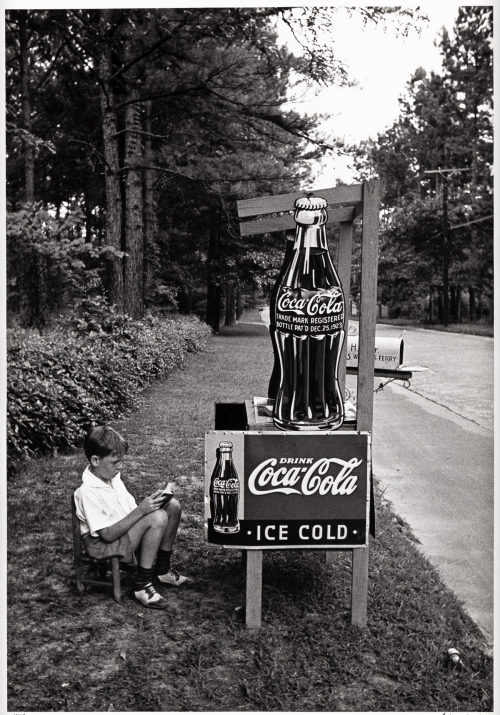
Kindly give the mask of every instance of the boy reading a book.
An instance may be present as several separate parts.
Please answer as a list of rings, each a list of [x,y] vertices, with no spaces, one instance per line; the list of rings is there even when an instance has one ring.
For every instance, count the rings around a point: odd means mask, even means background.
[[[158,490],[137,504],[121,480],[120,473],[124,456],[128,450],[128,444],[125,439],[109,426],[97,426],[90,429],[86,437],[84,448],[89,463],[82,475],[82,484],[75,492],[76,511],[81,523],[81,534],[90,557],[101,559],[117,555],[126,563],[138,563],[134,586],[134,597],[147,608],[163,609],[168,603],[156,590],[153,582],[178,586],[186,581],[186,577],[178,574],[170,565],[171,554],[181,515],[181,505],[169,492]]]

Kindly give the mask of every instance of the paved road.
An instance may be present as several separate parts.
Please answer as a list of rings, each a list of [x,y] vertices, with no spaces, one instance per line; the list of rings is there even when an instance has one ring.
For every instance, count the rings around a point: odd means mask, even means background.
[[[493,338],[475,336],[414,328],[408,329],[403,333],[402,329],[391,326],[378,325],[376,334],[385,337],[402,337],[405,344],[404,363],[412,365],[424,365],[430,369],[427,373],[415,374],[411,382],[411,390],[419,393],[427,398],[447,407],[462,416],[477,423],[489,431],[493,431],[493,375],[494,369]]]
[[[493,461],[493,339],[418,329],[408,329],[403,337],[405,342],[405,363],[429,366],[429,373],[415,374],[409,390],[397,383],[389,385],[375,395],[373,442],[374,472],[399,515],[406,519],[430,559],[439,569],[445,581],[463,602],[470,614],[480,625],[489,643],[493,642]],[[402,330],[391,326],[377,326],[377,335],[400,337]],[[376,378],[375,387],[382,379]]]

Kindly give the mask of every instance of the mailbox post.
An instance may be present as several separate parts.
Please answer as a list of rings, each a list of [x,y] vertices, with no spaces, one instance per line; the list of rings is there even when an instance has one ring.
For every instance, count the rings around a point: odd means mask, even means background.
[[[344,290],[345,304],[349,306],[352,251],[353,222],[360,217],[362,221],[361,280],[357,380],[357,419],[352,436],[366,439],[370,443],[373,421],[373,388],[377,292],[378,246],[380,193],[378,180],[371,180],[360,184],[313,191],[313,195],[327,199],[328,205],[328,223],[340,223],[338,274]],[[358,529],[351,525],[350,540],[343,545],[339,538],[348,527],[345,514],[334,520],[321,520],[325,524],[301,524],[293,537],[299,542],[292,548],[303,548],[300,536],[312,535],[312,527],[316,526],[316,548],[327,548],[327,561],[337,548],[352,551],[352,584],[351,619],[353,626],[366,627],[367,617],[368,564],[369,558],[368,516],[367,510],[364,539],[360,541]],[[239,218],[253,220],[240,222],[240,234],[244,236],[291,229],[295,227],[293,213],[295,200],[303,196],[305,192],[242,200],[237,203]],[[278,524],[272,521],[266,524],[260,523],[260,541],[250,544],[241,543],[237,548],[247,549],[247,593],[246,624],[250,629],[261,626],[262,552],[267,548],[286,548],[286,541],[283,537],[275,546],[272,539],[264,540],[266,527],[281,526],[283,530],[267,528],[267,536],[291,534],[290,520]],[[343,437],[340,431],[313,436],[322,441],[321,445],[328,446],[322,459],[328,459],[335,464],[349,461],[341,445]],[[350,476],[363,480],[366,468],[366,493],[362,490],[367,504],[371,474],[370,451],[368,446],[365,458],[353,454],[352,459],[361,463]],[[309,435],[274,432],[274,439],[281,439],[284,446],[300,440],[301,450]],[[344,341],[340,362],[339,379],[342,395],[345,387],[347,341]],[[250,430],[242,435],[242,454],[246,454],[245,439],[255,434],[256,426],[248,418]],[[253,525],[248,525],[246,538],[257,538],[258,518]],[[248,478],[244,456],[240,467]],[[231,432],[225,432],[222,438],[231,440]],[[209,471],[209,451],[207,445],[207,476]],[[327,485],[323,485],[324,496],[328,496]],[[263,496],[253,495],[258,501]],[[281,479],[275,475],[276,484]],[[236,433],[232,433],[235,438],[240,438]],[[347,314],[345,320],[347,336]],[[338,533],[336,527],[342,527]],[[359,538],[355,544],[353,538]]]

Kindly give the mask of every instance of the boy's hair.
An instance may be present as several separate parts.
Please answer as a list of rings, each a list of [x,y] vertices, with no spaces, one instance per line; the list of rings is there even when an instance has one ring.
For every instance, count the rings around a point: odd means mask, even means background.
[[[117,454],[122,455],[128,452],[128,442],[115,430],[108,426],[104,425],[102,426],[90,427],[85,439],[84,446],[84,450],[87,458],[90,462],[92,456],[96,456],[102,458],[112,454]]]

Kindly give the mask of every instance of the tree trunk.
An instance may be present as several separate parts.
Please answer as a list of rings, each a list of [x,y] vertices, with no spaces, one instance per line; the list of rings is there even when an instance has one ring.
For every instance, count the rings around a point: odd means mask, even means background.
[[[85,215],[85,243],[92,243],[92,207],[90,201],[90,193],[89,186],[87,182],[85,182],[84,187],[84,193]]]
[[[190,288],[184,287],[179,290],[178,296],[178,309],[181,314],[188,314],[191,312],[192,304],[192,292]]]
[[[437,311],[438,322],[442,323],[443,321],[443,294],[442,289],[441,287],[438,294]]]
[[[476,307],[476,290],[473,286],[469,286],[468,291],[469,289],[469,319],[472,323],[477,320]]]
[[[105,240],[107,245],[118,251],[122,251],[122,200],[120,188],[119,169],[119,159],[117,133],[117,124],[113,92],[111,81],[112,73],[111,48],[109,44],[107,35],[111,18],[112,10],[100,10],[100,32],[101,36],[99,62],[100,98],[102,117],[103,143],[105,162],[106,218]],[[108,262],[109,296],[111,302],[120,311],[124,311],[124,294],[123,259],[115,255],[109,255]]]
[[[456,299],[456,287],[454,284],[450,284],[450,319],[452,322],[456,322],[456,316],[457,318],[456,312],[457,308]]]
[[[456,287],[456,304],[455,313],[457,323],[462,323],[462,287],[458,285]]]
[[[19,17],[21,86],[22,115],[23,128],[30,136],[32,131],[31,112],[30,77],[27,23],[28,11],[24,10],[19,10]],[[25,201],[32,204],[34,200],[34,162],[35,158],[34,145],[28,136],[24,141],[24,161],[25,183]]]
[[[125,312],[136,319],[142,318],[144,314],[143,253],[143,206],[142,179],[141,112],[141,107],[138,101],[137,80],[137,64],[127,72],[127,97],[129,101],[125,109],[125,157],[124,166],[126,170],[125,187],[125,209],[124,213],[125,247],[126,252],[124,277],[125,281],[124,294]],[[132,45],[131,40],[127,39],[126,44],[125,61],[129,62],[133,57]]]
[[[220,217],[217,207],[210,207],[209,220],[208,268],[207,281],[206,323],[211,326],[215,332],[219,332],[220,328],[220,320],[222,301],[222,292],[219,282],[217,273],[218,263],[220,255]]]
[[[223,294],[221,286],[211,283],[208,285],[207,296],[207,311],[210,310],[207,314],[206,323],[211,326],[214,332],[218,333],[220,330],[220,325],[222,306],[222,300]]]
[[[231,283],[225,287],[225,325],[230,326],[234,324],[235,320],[235,287],[233,283]]]
[[[236,318],[238,321],[241,317],[243,310],[243,302],[242,297],[241,290],[238,288],[236,292]]]
[[[146,168],[144,171],[144,297],[146,305],[151,305],[153,301],[154,297],[155,253],[157,229],[157,223],[156,208],[154,196],[154,174],[153,170]],[[146,167],[154,164],[152,141],[151,100],[145,103],[145,130],[147,134],[145,141],[145,163]]]

